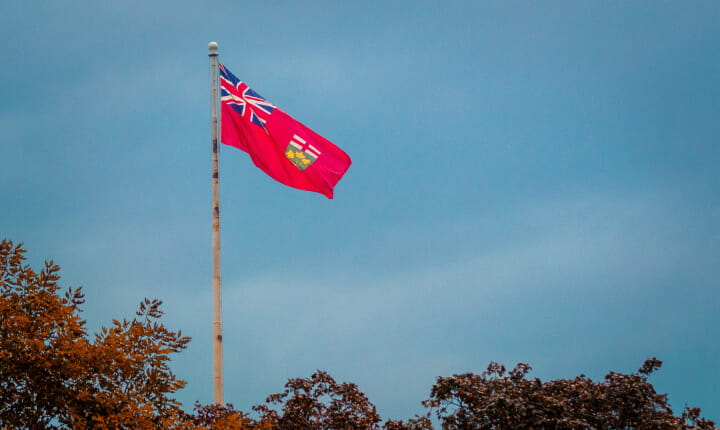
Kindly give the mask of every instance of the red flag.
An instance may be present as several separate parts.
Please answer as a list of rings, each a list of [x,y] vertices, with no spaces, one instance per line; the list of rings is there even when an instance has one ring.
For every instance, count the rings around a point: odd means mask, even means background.
[[[236,147],[248,153],[255,165],[274,179],[288,186],[304,190],[318,192],[332,199],[334,187],[351,165],[351,159],[346,153],[326,139],[308,128],[263,98],[238,79],[220,63],[221,103],[221,142]]]

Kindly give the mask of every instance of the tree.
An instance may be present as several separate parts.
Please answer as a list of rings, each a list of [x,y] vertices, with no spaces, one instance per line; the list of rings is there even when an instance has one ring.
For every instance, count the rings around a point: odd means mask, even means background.
[[[168,329],[157,321],[162,315],[159,300],[143,300],[135,318],[121,321],[114,320],[110,328],[105,327],[91,339],[88,335],[84,321],[79,315],[84,298],[81,288],[69,288],[61,295],[58,279],[59,267],[49,260],[38,273],[23,263],[25,249],[5,239],[0,244],[0,400],[0,428],[97,429],[154,428],[161,429],[185,426],[180,403],[169,396],[184,385],[168,368],[169,355],[184,350],[190,339]]]
[[[441,422],[444,430],[517,429],[585,429],[608,430],[614,429],[683,430],[697,429],[714,430],[714,422],[700,418],[700,409],[687,407],[681,417],[674,416],[665,394],[657,394],[647,379],[648,375],[661,367],[661,361],[651,357],[635,374],[608,373],[603,382],[595,382],[583,375],[569,380],[561,379],[543,383],[538,379],[529,380],[525,377],[532,368],[523,362],[507,373],[504,366],[492,362],[481,375],[468,373],[438,378],[431,391],[431,397],[422,404],[430,409]]]
[[[172,373],[168,366],[170,355],[186,348],[189,339],[159,323],[161,301],[145,299],[133,319],[116,320],[96,334],[89,335],[80,314],[84,299],[82,288],[68,288],[62,293],[59,285],[59,267],[50,260],[38,273],[23,263],[25,249],[4,239],[0,244],[0,428],[35,429],[81,429],[285,430],[432,430],[433,415],[442,425],[443,430],[582,430],[718,430],[712,421],[701,418],[699,408],[686,408],[678,418],[672,412],[666,394],[657,394],[647,378],[663,364],[655,358],[648,359],[636,373],[626,374],[611,372],[601,381],[593,381],[585,376],[544,382],[526,377],[532,368],[523,362],[507,373],[503,365],[492,362],[482,374],[467,373],[438,378],[423,406],[429,409],[426,415],[405,421],[388,421],[381,425],[381,418],[365,394],[353,383],[338,383],[326,372],[318,371],[309,378],[290,379],[281,393],[271,394],[263,404],[252,407],[259,418],[255,419],[229,405],[195,405],[194,414],[185,413],[180,403],[170,396],[186,384]]]
[[[232,404],[220,405],[217,404],[203,405],[196,401],[194,408],[194,414],[187,414],[186,420],[199,430],[259,430],[263,428],[270,429],[271,426],[262,426],[250,418],[244,413],[235,409]]]
[[[196,402],[194,414],[189,416],[190,421],[203,429],[216,430],[380,430],[432,430],[430,422],[425,416],[407,421],[388,421],[380,426],[381,419],[374,406],[354,383],[337,383],[327,372],[317,371],[309,378],[295,378],[287,381],[284,392],[269,395],[264,404],[254,406],[253,410],[259,414],[259,418],[255,421],[246,414],[237,410],[230,404],[224,406],[216,405],[203,406]]]
[[[256,406],[252,408],[261,414],[260,422],[272,425],[281,430],[363,430],[378,429],[381,418],[377,413],[375,407],[359,389],[354,383],[337,383],[328,373],[318,370],[311,378],[290,379],[285,386],[285,392],[270,395],[266,400],[266,404]]]

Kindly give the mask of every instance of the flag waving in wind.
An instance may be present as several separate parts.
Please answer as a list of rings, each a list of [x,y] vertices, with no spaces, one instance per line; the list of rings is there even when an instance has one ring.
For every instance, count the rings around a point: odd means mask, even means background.
[[[305,126],[255,92],[233,75],[227,68],[220,64],[221,108],[221,141],[225,144],[236,147],[248,153],[256,166],[277,181],[294,188],[321,193],[329,198],[333,198],[333,188],[351,165],[351,159],[346,153],[326,139]]]

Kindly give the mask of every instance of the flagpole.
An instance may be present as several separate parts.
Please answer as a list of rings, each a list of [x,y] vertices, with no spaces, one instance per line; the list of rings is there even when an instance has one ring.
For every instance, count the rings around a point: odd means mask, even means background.
[[[218,119],[217,110],[218,102],[217,98],[218,88],[218,45],[215,41],[208,44],[211,72],[212,125],[212,184],[213,190],[212,223],[213,269],[214,314],[212,335],[213,339],[213,356],[214,404],[223,405],[222,346],[221,294],[220,245],[219,184],[218,149]]]

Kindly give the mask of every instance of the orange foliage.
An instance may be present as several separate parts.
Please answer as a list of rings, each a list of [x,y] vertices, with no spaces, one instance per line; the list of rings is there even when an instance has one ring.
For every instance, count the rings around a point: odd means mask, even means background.
[[[109,328],[103,327],[99,333],[89,338],[84,320],[79,316],[84,299],[81,288],[69,288],[62,294],[58,285],[59,267],[50,260],[38,273],[23,263],[25,249],[4,239],[0,244],[0,400],[0,427],[18,428],[97,429],[145,428],[154,429],[186,428],[180,403],[169,396],[185,385],[168,368],[169,355],[183,350],[191,339],[168,329],[157,321],[162,315],[159,300],[143,300],[135,318],[121,321],[115,320]]]

